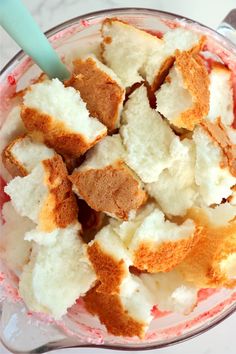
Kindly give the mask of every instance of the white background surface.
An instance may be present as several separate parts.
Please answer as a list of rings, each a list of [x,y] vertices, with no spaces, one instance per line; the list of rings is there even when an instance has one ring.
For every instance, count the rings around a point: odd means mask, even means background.
[[[167,11],[186,16],[201,22],[211,27],[215,28],[232,8],[236,8],[236,0],[46,0],[22,0],[32,12],[36,20],[44,31],[68,19],[93,11],[107,8],[122,7],[139,7],[154,8]],[[236,333],[236,315],[233,315],[215,328],[200,336],[179,345],[164,349],[152,351],[149,353],[166,354],[235,354],[236,350],[234,344],[234,340]],[[19,50],[18,46],[14,43],[4,31],[0,28],[1,49],[0,56],[0,69],[5,65],[10,58]],[[112,354],[123,353],[116,351],[110,351],[99,349],[79,349],[71,350],[67,349],[57,353],[64,354],[74,353],[83,354]],[[10,353],[2,348],[0,343],[0,354]],[[126,354],[131,352],[122,352]]]

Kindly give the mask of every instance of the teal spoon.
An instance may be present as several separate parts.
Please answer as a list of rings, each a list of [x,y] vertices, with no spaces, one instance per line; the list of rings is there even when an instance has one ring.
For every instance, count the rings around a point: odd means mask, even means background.
[[[69,78],[70,74],[65,65],[61,61],[58,55],[54,50],[51,45],[34,20],[27,8],[22,3],[20,0],[0,0],[0,24],[23,50],[24,50],[50,78],[57,78],[62,81]]]

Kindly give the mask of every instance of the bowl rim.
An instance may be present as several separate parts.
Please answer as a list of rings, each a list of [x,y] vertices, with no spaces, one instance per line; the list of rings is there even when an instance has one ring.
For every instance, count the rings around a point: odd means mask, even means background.
[[[130,12],[149,13],[163,15],[174,18],[180,20],[187,20],[188,22],[196,24],[206,29],[213,34],[216,35],[227,43],[231,48],[235,48],[236,53],[236,48],[234,44],[227,38],[222,34],[211,28],[199,22],[187,17],[177,14],[161,10],[141,7],[116,7],[114,8],[109,8],[87,13],[70,19],[63,22],[55,26],[44,32],[44,33],[47,38],[62,30],[71,25],[82,20],[90,20],[101,15],[107,14],[107,15],[111,14],[115,12]],[[15,61],[20,60],[27,55],[23,50],[19,50],[3,67],[0,71],[0,76],[4,74]]]
[[[131,12],[146,14],[154,14],[166,16],[172,19],[185,20],[190,23],[196,24],[206,29],[211,33],[218,36],[220,38],[236,52],[236,48],[234,44],[222,34],[211,28],[199,22],[184,16],[169,12],[155,9],[140,7],[116,7],[114,8],[109,8],[87,13],[70,19],[55,26],[45,32],[46,38],[50,37],[68,27],[82,20],[90,20],[103,15],[109,15],[117,13],[133,13]],[[234,302],[227,310],[222,312],[217,318],[213,319],[210,323],[200,326],[199,329],[194,329],[188,333],[182,335],[178,338],[174,338],[168,342],[165,343],[145,345],[139,347],[116,344],[112,345],[108,344],[94,345],[88,343],[82,346],[86,347],[94,347],[105,348],[113,350],[131,351],[152,350],[172,346],[172,345],[184,342],[206,332],[219,324],[236,312],[236,302]],[[8,61],[0,71],[0,77],[17,61],[19,61],[28,55],[22,50],[20,50]],[[79,343],[78,342],[78,347],[82,347]]]

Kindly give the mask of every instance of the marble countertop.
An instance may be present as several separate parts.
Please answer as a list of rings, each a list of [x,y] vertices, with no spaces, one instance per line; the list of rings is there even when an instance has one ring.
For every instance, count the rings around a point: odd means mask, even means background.
[[[48,1],[40,0],[22,0],[31,11],[41,28],[45,31],[66,20],[89,12],[107,8],[124,7],[142,7],[159,9],[183,15],[194,19],[215,29],[218,25],[231,9],[235,8],[236,4],[235,0],[141,0],[52,0]],[[179,345],[151,352],[166,354],[231,354],[235,353],[233,342],[236,325],[236,316],[235,314],[219,325],[206,333],[193,339]],[[0,39],[1,43],[0,62],[0,69],[4,66],[19,49],[19,48],[7,34],[0,28]],[[78,353],[85,354],[91,353],[96,354],[117,354],[118,351],[87,349],[79,349],[71,350],[68,349],[58,352],[58,354]],[[0,353],[5,354],[9,353],[0,344]],[[144,353],[143,350],[140,354]]]

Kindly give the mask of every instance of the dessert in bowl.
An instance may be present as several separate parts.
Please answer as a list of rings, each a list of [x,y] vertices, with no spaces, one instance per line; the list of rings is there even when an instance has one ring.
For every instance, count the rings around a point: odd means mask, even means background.
[[[71,72],[71,78],[63,83],[56,79],[50,80],[38,72],[27,59],[4,70],[2,110],[5,121],[1,130],[2,165],[1,174],[5,184],[3,197],[11,199],[3,204],[3,224],[1,228],[1,256],[3,260],[1,278],[3,295],[2,338],[9,346],[24,350],[54,341],[64,334],[72,339],[66,345],[97,344],[122,348],[141,349],[166,345],[192,336],[212,326],[233,311],[235,306],[235,226],[235,170],[234,89],[235,49],[231,44],[210,30],[190,21],[181,21],[174,16],[149,10],[125,10],[101,12],[63,25],[54,36],[55,44]],[[13,312],[17,314],[17,326],[21,325],[22,337],[16,345],[8,332],[9,323],[14,320]],[[23,343],[23,334],[30,322],[36,332],[30,345]],[[46,326],[48,335],[39,338]]]

